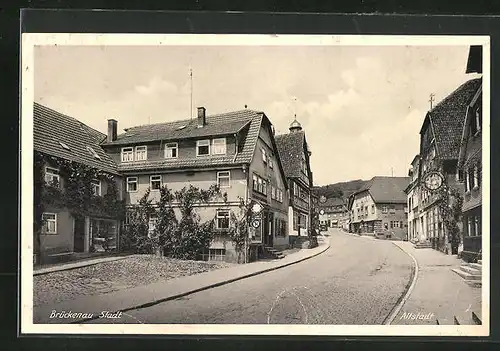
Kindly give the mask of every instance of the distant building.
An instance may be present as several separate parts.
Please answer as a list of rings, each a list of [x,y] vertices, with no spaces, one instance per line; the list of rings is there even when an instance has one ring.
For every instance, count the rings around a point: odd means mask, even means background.
[[[288,184],[289,192],[289,234],[291,237],[302,236],[307,236],[311,223],[311,193],[313,185],[313,176],[310,166],[310,162],[311,152],[307,143],[305,133],[295,117],[289,128],[289,134],[276,135],[276,142],[283,167]]]
[[[364,186],[349,197],[348,209],[351,214],[350,226],[349,230],[354,233],[365,234],[372,234],[383,233],[405,239],[407,234],[407,202],[406,195],[404,191],[410,181],[409,177],[399,177],[375,176]]]
[[[233,261],[237,258],[233,244],[227,237],[230,213],[239,214],[239,199],[251,200],[260,204],[263,209],[258,216],[261,225],[250,228],[249,234],[251,251],[255,254],[265,246],[284,248],[289,246],[288,229],[288,186],[280,160],[274,137],[274,129],[268,117],[262,112],[248,109],[208,116],[204,107],[199,107],[197,118],[127,128],[123,134],[117,135],[117,121],[108,120],[108,138],[101,145],[117,165],[117,169],[125,178],[125,197],[127,205],[131,208],[136,205],[147,189],[151,190],[151,199],[158,200],[160,186],[165,185],[174,192],[190,185],[205,189],[217,183],[222,192],[227,194],[226,201],[219,199],[196,209],[202,221],[215,220],[217,234],[208,251],[202,254],[202,259]],[[154,228],[156,218],[150,218],[150,227]]]
[[[345,228],[349,218],[346,204],[344,199],[340,198],[327,198],[325,203],[320,202],[318,206],[321,212],[322,209],[323,214],[320,213],[319,220],[320,218],[320,224],[325,225],[330,228]]]
[[[482,118],[482,81],[474,95],[467,106],[458,159],[458,166],[463,178],[464,201],[462,209],[463,231],[463,248],[462,257],[468,261],[474,261],[481,259],[482,245],[482,131],[483,127]],[[481,48],[471,47],[469,56],[467,73],[482,73],[481,61]]]

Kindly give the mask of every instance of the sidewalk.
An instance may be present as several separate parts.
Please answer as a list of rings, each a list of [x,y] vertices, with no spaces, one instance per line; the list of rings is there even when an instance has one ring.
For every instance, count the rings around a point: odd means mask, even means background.
[[[131,310],[150,306],[162,302],[179,298],[197,292],[229,283],[291,265],[309,259],[322,253],[330,247],[329,240],[319,235],[318,240],[319,246],[313,249],[304,249],[278,260],[266,261],[259,261],[243,265],[239,265],[185,277],[178,278],[133,288],[100,295],[87,296],[59,303],[35,306],[33,312],[33,322],[46,324],[77,323],[85,320],[86,316],[81,317],[77,315],[72,318],[64,319],[50,317],[52,312],[69,312],[77,314],[92,314],[95,319],[104,311],[114,312]]]
[[[129,257],[129,255],[124,255],[120,256],[110,257],[92,258],[84,259],[80,261],[69,262],[65,263],[54,264],[47,266],[34,268],[33,275],[37,275],[66,270],[74,269],[97,264],[105,262],[110,262],[120,260]]]
[[[455,256],[447,255],[430,248],[422,249],[417,249],[409,242],[394,241],[393,243],[414,257],[418,264],[418,271],[415,284],[407,300],[391,324],[396,325],[407,325],[423,324],[436,325],[438,319],[441,324],[453,324],[454,315],[464,324],[472,324],[472,310],[480,315],[481,309],[481,288],[475,288],[470,286],[458,275],[450,269],[457,268],[464,263]],[[414,317],[419,313],[421,319]]]

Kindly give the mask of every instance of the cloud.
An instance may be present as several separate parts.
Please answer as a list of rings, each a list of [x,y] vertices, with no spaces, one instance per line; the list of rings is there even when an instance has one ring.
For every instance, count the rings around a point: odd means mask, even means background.
[[[176,85],[168,81],[162,79],[156,76],[149,81],[147,85],[140,85],[135,87],[136,92],[143,95],[152,95],[160,93],[174,94],[177,93],[178,89]]]

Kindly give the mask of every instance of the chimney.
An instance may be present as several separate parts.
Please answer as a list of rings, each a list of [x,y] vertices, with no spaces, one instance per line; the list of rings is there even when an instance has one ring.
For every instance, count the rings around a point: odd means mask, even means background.
[[[116,140],[117,138],[117,121],[113,119],[108,119],[108,125],[107,142],[112,142]]]
[[[198,122],[198,127],[203,127],[206,123],[206,114],[205,116],[206,109],[203,107],[199,107],[197,108],[198,114],[198,118],[197,116]]]

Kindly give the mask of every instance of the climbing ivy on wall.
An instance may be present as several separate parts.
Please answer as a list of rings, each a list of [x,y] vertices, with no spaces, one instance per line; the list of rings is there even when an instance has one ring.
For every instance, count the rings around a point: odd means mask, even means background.
[[[85,216],[108,217],[123,220],[125,212],[124,201],[120,199],[114,176],[101,170],[79,163],[48,155],[35,151],[34,156],[34,232],[36,237],[35,248],[40,249],[40,240],[39,236],[43,225],[42,215],[47,207],[66,208],[76,219]],[[64,187],[54,184],[49,185],[45,183],[45,166],[55,167],[59,169],[60,178],[64,180]],[[96,196],[92,194],[91,182],[97,179],[104,180],[107,184],[107,193],[102,196]]]

